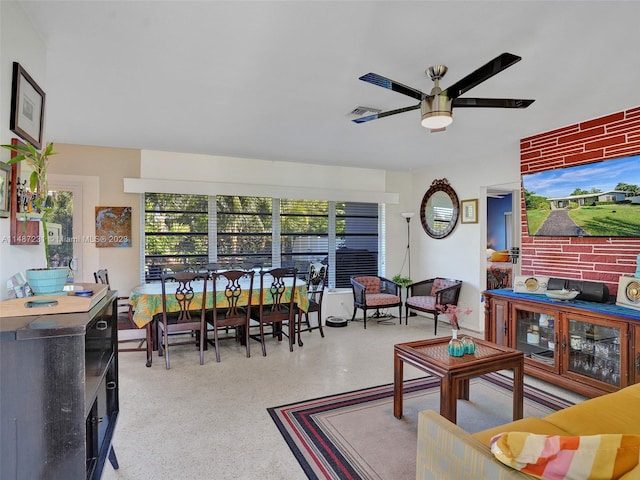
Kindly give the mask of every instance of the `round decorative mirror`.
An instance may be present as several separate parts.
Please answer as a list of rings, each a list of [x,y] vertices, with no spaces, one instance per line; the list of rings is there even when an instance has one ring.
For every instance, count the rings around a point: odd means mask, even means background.
[[[424,196],[420,208],[420,216],[422,225],[425,231],[430,237],[438,239],[447,237],[454,229],[457,223],[459,214],[459,203],[457,195],[446,178],[434,180]]]

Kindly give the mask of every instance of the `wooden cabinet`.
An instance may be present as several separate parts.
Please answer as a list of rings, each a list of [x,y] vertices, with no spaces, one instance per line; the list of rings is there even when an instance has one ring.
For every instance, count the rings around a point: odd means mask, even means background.
[[[525,373],[588,396],[595,396],[616,390],[640,381],[640,311],[620,306],[575,300],[571,301],[552,300],[543,295],[516,293],[508,289],[488,290],[483,293],[485,300],[485,337],[490,341],[521,350],[525,353]]]
[[[630,369],[632,381],[631,383],[640,383],[640,324],[633,326],[632,333],[632,339],[633,345],[631,350],[632,354],[630,356]]]
[[[12,317],[0,316],[0,445],[0,478],[21,480],[44,479],[100,479],[107,457],[117,469],[116,457],[110,446],[119,410],[117,339],[117,292],[109,291],[89,312]]]

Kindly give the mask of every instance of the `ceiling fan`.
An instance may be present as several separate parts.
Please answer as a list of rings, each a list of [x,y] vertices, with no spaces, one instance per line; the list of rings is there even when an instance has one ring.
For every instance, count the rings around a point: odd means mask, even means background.
[[[435,84],[429,95],[418,90],[374,73],[367,73],[358,79],[400,93],[419,100],[418,104],[411,106],[383,112],[379,112],[352,120],[356,123],[363,123],[373,120],[421,108],[421,124],[433,132],[445,130],[452,122],[452,108],[525,108],[532,104],[535,100],[517,99],[487,98],[459,98],[467,91],[521,60],[519,56],[509,53],[503,53],[444,90],[440,89],[439,82],[449,69],[443,65],[431,66],[425,71]]]

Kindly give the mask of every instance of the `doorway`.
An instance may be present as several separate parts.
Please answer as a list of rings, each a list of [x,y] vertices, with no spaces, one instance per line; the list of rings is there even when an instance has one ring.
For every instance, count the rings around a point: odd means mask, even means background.
[[[487,247],[497,251],[507,250],[513,247],[513,217],[512,200],[513,196],[511,192],[506,192],[488,191],[487,196]]]
[[[514,275],[516,274],[517,265],[507,253],[514,247],[519,247],[519,223],[513,220],[519,218],[519,205],[520,197],[519,190],[504,188],[487,187],[486,234],[486,289],[512,288]]]
[[[70,268],[71,272],[70,280],[77,282],[82,281],[82,263],[83,258],[82,245],[83,234],[82,229],[82,185],[70,185],[50,184],[49,195],[52,206],[52,210],[49,215],[48,227],[49,231],[49,254],[52,266],[64,266]]]

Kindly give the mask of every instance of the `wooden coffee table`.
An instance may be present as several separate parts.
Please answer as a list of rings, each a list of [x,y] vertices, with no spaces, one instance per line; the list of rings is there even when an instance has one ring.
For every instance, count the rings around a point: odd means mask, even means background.
[[[394,416],[402,419],[403,401],[403,363],[407,363],[440,379],[440,414],[456,424],[457,410],[457,399],[469,400],[469,379],[480,375],[505,369],[513,369],[513,420],[521,419],[523,415],[523,389],[524,357],[523,352],[475,338],[476,348],[475,354],[466,354],[461,357],[453,357],[448,354],[449,337],[395,344],[394,349]]]

